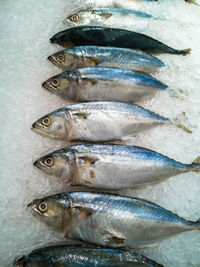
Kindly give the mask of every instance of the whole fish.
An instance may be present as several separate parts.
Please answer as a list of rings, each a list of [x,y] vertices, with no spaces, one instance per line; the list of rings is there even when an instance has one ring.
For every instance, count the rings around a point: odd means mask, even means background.
[[[63,31],[56,34],[50,39],[51,43],[56,43],[68,48],[74,47],[80,45],[88,45],[107,46],[111,46],[125,48],[139,49],[147,51],[161,52],[163,53],[182,54],[184,55],[190,53],[191,49],[177,50],[168,46],[161,42],[146,35],[139,33],[131,31],[121,29],[111,28],[96,26],[78,26],[80,27],[71,28]]]
[[[49,79],[42,84],[43,87],[49,91],[59,96],[64,99],[69,99],[78,102],[111,100],[109,101],[137,102],[142,101],[148,99],[154,95],[158,92],[166,90],[168,87],[164,84],[151,76],[144,73],[127,69],[114,68],[106,67],[87,67],[64,72]]]
[[[184,164],[176,161],[168,157],[154,151],[144,148],[131,146],[117,145],[83,144],[81,145],[74,145],[54,152],[42,157],[34,162],[34,165],[41,170],[49,175],[52,175],[59,178],[62,182],[66,182],[72,185],[81,185],[99,189],[112,189],[135,188],[141,188],[163,182],[170,177],[181,173],[185,173],[191,171],[200,172],[200,156],[191,164]]]
[[[132,30],[139,32],[147,29],[149,24],[153,24],[158,23],[162,19],[154,16],[144,12],[133,10],[134,9],[119,8],[108,6],[109,7],[96,8],[90,9],[80,10],[68,16],[64,21],[67,25],[72,26],[90,25],[99,26],[119,28],[123,29]]]
[[[104,101],[105,102],[91,102],[75,104],[63,107],[48,114],[36,121],[32,126],[32,130],[44,136],[56,139],[62,139],[70,141],[74,140],[93,141],[105,141],[117,139],[122,139],[122,138],[142,131],[148,128],[154,127],[158,125],[171,124],[175,123],[172,120],[156,114],[141,107],[125,103]],[[178,124],[176,126],[184,127]]]
[[[81,266],[86,267],[125,267],[131,266],[140,267],[163,267],[163,266],[137,253],[130,249],[117,249],[98,247],[90,245],[59,245],[41,248],[40,248],[33,251],[28,255],[15,260],[14,262],[14,266],[21,267],[59,267],[77,267]]]
[[[166,239],[185,231],[200,230],[200,221],[195,222],[186,220],[171,212],[155,204],[142,199],[102,193],[78,192],[67,192],[60,194],[54,195],[41,199],[35,200],[27,206],[32,208],[34,214],[43,222],[55,230],[63,233],[65,237],[72,239],[80,240],[98,245],[113,247],[125,247],[142,248],[156,245]]]
[[[51,62],[60,68],[64,70],[70,70],[75,68],[84,67],[100,66],[113,67],[118,67],[127,69],[131,69],[148,72],[153,72],[160,68],[166,66],[163,62],[157,58],[150,55],[142,51],[124,48],[111,47],[89,46],[77,46],[76,48],[60,51],[48,57]]]

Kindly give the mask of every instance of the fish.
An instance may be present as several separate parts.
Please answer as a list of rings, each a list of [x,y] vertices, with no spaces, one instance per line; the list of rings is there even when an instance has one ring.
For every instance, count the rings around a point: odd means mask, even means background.
[[[137,266],[146,267],[163,267],[163,265],[159,264],[154,261],[149,259],[142,255],[130,249],[110,248],[99,247],[90,245],[55,245],[37,249],[33,251],[29,254],[25,256],[19,258],[14,261],[14,266],[19,267],[54,267],[58,266],[67,267],[89,267],[125,267],[132,266],[139,267]]]
[[[118,102],[103,101],[101,102],[88,102],[69,105],[56,110],[44,116],[35,122],[32,126],[32,130],[42,136],[60,140],[77,141],[106,141],[119,140],[137,133],[139,133],[147,129],[160,125],[164,125],[175,124],[187,132],[191,132],[189,130],[174,119],[169,119],[154,113],[148,110],[136,105]]]
[[[165,84],[161,82],[149,75],[145,73],[126,69],[106,67],[88,67],[84,68],[75,69],[71,71],[67,71],[52,77],[44,82],[41,86],[44,88],[58,96],[64,99],[71,100],[78,102],[93,101],[102,101],[106,100],[113,101],[120,101],[132,103],[135,103],[146,100],[154,96],[158,92],[164,91],[168,88]]]
[[[146,73],[154,72],[163,67],[165,67],[165,65],[161,60],[142,51],[132,49],[112,47],[88,46],[78,46],[71,49],[66,49],[53,54],[48,57],[49,60],[58,67],[64,70],[71,70],[76,68],[85,67],[99,66],[108,67],[116,67],[141,71],[148,72]]]
[[[200,220],[196,221],[189,221],[149,201],[137,198],[103,193],[81,192],[68,192],[49,196],[41,199],[37,199],[28,204],[28,207],[39,220],[44,223],[54,231],[61,233],[66,237],[70,239],[83,241],[89,243],[109,247],[145,248],[155,246],[166,239],[183,232],[195,230],[200,230]]]
[[[178,50],[168,46],[161,42],[144,34],[126,30],[114,28],[110,28],[99,26],[79,26],[77,27],[71,28],[60,32],[54,35],[50,40],[51,43],[56,43],[63,46],[67,48],[71,48],[76,46],[85,45],[107,46],[116,47],[136,49],[140,49],[146,51],[158,52],[163,53],[180,54],[185,55],[190,53],[191,49]]]
[[[137,32],[144,31],[148,29],[149,24],[155,25],[155,23],[159,24],[162,19],[149,14],[148,13],[126,8],[118,8],[111,6],[96,8],[90,9],[86,9],[80,10],[74,13],[69,15],[64,21],[64,23],[71,27],[72,26],[78,26],[89,25],[119,28],[127,30],[133,30]]]
[[[196,172],[200,172],[200,156],[191,164],[181,163],[157,152],[141,147],[124,145],[110,144],[82,144],[67,147],[48,154],[35,161],[34,164],[38,169],[49,175],[59,178],[60,181],[72,185],[80,185],[98,189],[109,189],[116,190],[127,188],[133,188],[138,189],[157,184],[162,182],[175,175],[192,171]]]

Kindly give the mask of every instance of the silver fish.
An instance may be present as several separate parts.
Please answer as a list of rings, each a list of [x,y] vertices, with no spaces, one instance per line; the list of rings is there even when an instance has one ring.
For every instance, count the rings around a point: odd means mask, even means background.
[[[181,173],[185,173],[191,171],[200,172],[200,156],[191,164],[184,164],[176,161],[168,157],[146,148],[120,145],[81,144],[83,145],[75,145],[54,152],[42,157],[34,162],[35,166],[47,174],[60,178],[61,182],[66,182],[72,185],[81,185],[99,189],[112,189],[135,188],[141,188],[163,182],[170,177]]]
[[[57,245],[53,246],[47,247],[37,249],[33,251],[28,255],[20,257],[14,261],[14,266],[21,267],[85,267],[132,267],[163,267],[163,266],[137,253],[130,249],[117,249],[98,247],[90,245]]]
[[[161,18],[156,17],[147,13],[131,9],[123,8],[119,8],[108,6],[109,7],[96,8],[90,9],[80,10],[68,16],[64,21],[64,23],[70,26],[78,26],[89,25],[120,28],[123,29],[128,30],[139,31],[137,32],[145,31],[148,27],[151,22],[151,25],[160,23]]]
[[[67,49],[58,52],[48,57],[51,62],[60,68],[64,70],[70,70],[75,68],[96,66],[117,67],[128,69],[132,69],[140,71],[148,72],[154,72],[158,69],[165,66],[165,65],[161,60],[142,51],[132,49],[124,48],[111,47],[89,46],[78,46],[71,49]]]
[[[64,72],[49,79],[42,84],[44,88],[53,93],[64,99],[72,100],[77,102],[94,101],[102,101],[106,100],[111,101],[120,101],[132,103],[136,103],[150,98],[154,96],[158,92],[165,91],[168,87],[164,84],[151,76],[144,73],[127,69],[114,68],[102,67],[87,67]]]
[[[164,125],[175,124],[172,120],[156,114],[141,107],[134,105],[118,102],[105,102],[92,102],[76,104],[63,107],[48,114],[36,121],[32,126],[32,130],[44,136],[56,139],[72,141],[72,140],[95,141],[105,141],[119,139],[141,132],[146,129],[154,127],[158,125]],[[189,132],[190,130],[175,122],[178,126]]]
[[[125,247],[142,248],[156,245],[166,239],[185,231],[200,230],[200,221],[195,222],[186,220],[171,212],[153,203],[141,199],[116,195],[101,193],[79,192],[68,192],[60,194],[54,195],[41,199],[37,199],[28,205],[39,219],[55,230],[63,233],[65,237],[72,239],[80,240],[98,245],[113,247]]]

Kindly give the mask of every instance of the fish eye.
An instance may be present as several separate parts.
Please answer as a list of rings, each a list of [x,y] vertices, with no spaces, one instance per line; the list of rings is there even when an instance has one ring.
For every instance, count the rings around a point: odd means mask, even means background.
[[[59,80],[57,79],[53,79],[52,81],[52,85],[55,87],[57,87],[59,84]]]
[[[79,20],[79,15],[77,14],[73,14],[70,18],[71,21],[74,22],[78,22]]]
[[[47,157],[49,158],[44,159],[44,164],[50,167],[52,166],[54,162],[53,163],[53,158]]]
[[[42,124],[45,126],[49,126],[51,122],[50,118],[47,117],[42,120]]]
[[[41,202],[38,207],[39,211],[43,213],[47,211],[48,209],[47,203],[45,202]]]
[[[63,54],[59,54],[56,58],[59,62],[64,62],[65,60],[65,58]]]

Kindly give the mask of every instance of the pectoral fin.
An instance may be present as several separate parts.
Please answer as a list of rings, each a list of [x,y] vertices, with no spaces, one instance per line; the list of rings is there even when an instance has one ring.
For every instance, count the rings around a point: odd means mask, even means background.
[[[82,218],[80,219],[86,219],[93,214],[94,214],[95,211],[89,208],[79,207],[72,207],[71,210],[71,215],[72,217],[77,216]]]
[[[83,161],[84,167],[88,168],[95,164],[95,161],[96,163],[99,159],[98,158],[85,156],[86,157],[79,157],[79,160]]]
[[[95,65],[98,65],[103,62],[104,61],[102,61],[99,59],[95,57],[91,57],[90,59],[93,63],[94,62]]]
[[[92,115],[90,113],[86,113],[76,112],[78,113],[73,113],[73,116],[77,117],[79,120],[84,120],[88,118],[88,116]]]
[[[105,12],[100,14],[106,19],[110,18],[112,15],[111,13]]]
[[[104,234],[106,238],[106,245],[111,246],[109,245],[114,246],[124,246],[126,241],[126,238],[118,234],[110,232],[108,232],[104,233]]]

